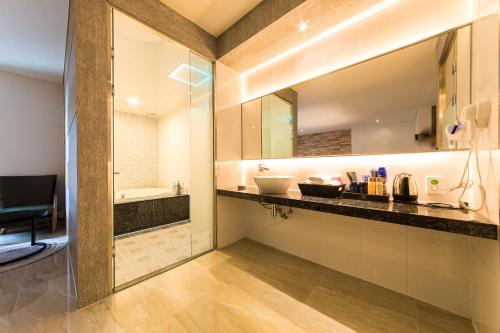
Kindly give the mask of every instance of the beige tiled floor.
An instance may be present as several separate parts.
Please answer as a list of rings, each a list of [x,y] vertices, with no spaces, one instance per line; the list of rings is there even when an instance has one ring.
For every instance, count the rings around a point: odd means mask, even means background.
[[[65,332],[68,327],[69,320],[69,313],[76,309],[75,294],[72,283],[67,252],[67,247],[54,255],[24,267],[0,274],[0,332]]]
[[[58,274],[46,275],[35,272],[41,269],[54,269],[62,272],[66,266],[63,262],[66,257],[63,252],[52,260],[60,263],[60,267],[46,267],[42,264],[30,270],[38,279],[29,279],[23,283],[26,293],[21,291],[22,301],[16,300],[15,289],[5,295],[10,286],[17,284],[15,275],[27,274],[22,272],[15,273],[8,279],[2,278],[2,302],[7,297],[14,306],[3,306],[0,319],[6,332],[238,332],[335,332],[366,333],[390,332],[401,333],[473,333],[470,321],[408,297],[362,281],[248,240],[243,240],[219,251],[214,251],[190,262],[120,292],[96,304],[68,314],[69,299],[65,281]]]
[[[211,248],[210,235],[208,231],[197,233],[192,233],[191,222],[170,227],[133,235],[128,237],[115,240],[115,285],[119,286],[145,275],[181,261],[194,255],[205,252]]]

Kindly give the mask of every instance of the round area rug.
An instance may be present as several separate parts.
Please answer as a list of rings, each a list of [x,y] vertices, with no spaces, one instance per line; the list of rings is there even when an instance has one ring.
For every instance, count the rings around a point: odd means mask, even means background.
[[[0,273],[8,271],[27,265],[45,258],[57,252],[65,247],[67,243],[66,240],[60,241],[56,239],[45,240],[46,247],[43,250],[43,246],[38,245],[32,246],[30,242],[0,247]],[[10,261],[14,259],[23,257],[32,254],[40,250],[40,252],[20,260],[5,264],[2,264]]]

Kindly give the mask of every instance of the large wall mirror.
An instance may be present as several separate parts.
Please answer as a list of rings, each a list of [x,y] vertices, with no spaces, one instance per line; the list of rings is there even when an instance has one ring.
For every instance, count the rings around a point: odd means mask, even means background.
[[[456,150],[466,148],[466,143],[451,139],[446,135],[447,127],[454,123],[462,107],[470,103],[471,59],[471,30],[469,25],[413,45],[287,88],[242,104],[241,110],[242,159],[281,158],[315,156],[403,153]]]

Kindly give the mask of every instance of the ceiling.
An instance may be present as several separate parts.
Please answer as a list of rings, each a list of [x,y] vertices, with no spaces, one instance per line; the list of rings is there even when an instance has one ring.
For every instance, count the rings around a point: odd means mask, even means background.
[[[190,93],[197,94],[210,88],[211,70],[211,62],[192,55],[189,49],[135,20],[117,11],[114,15],[114,81],[115,89],[114,106],[115,110],[139,115],[160,117],[169,112],[190,107]]]
[[[63,78],[66,38],[69,0],[0,0],[0,70],[55,83],[62,83]]]
[[[383,124],[415,120],[417,108],[428,107],[437,104],[437,91],[438,71],[436,44],[439,39],[435,38],[381,57],[308,81],[292,87],[298,94],[298,131],[303,134],[350,128],[357,126],[379,123]]]
[[[196,0],[196,2],[183,0],[160,0],[160,1],[197,25],[215,37],[217,37],[239,20],[263,0]]]
[[[217,60],[230,67],[238,72],[242,73],[261,63],[306,41],[332,27],[380,2],[380,0],[307,0],[302,3],[221,57]],[[308,28],[306,31],[299,31],[299,24],[306,21]]]

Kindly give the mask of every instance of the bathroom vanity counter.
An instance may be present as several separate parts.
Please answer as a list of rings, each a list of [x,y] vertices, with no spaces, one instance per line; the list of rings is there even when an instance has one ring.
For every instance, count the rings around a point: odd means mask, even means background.
[[[258,188],[248,188],[243,191],[239,191],[235,188],[229,189],[217,189],[217,195],[236,198],[303,209],[367,219],[440,231],[460,234],[489,239],[498,239],[498,227],[495,223],[476,213],[469,213],[462,210],[429,207],[420,205],[390,202],[386,203],[338,198],[333,199],[301,195],[300,191],[289,191],[287,195],[259,194]]]

